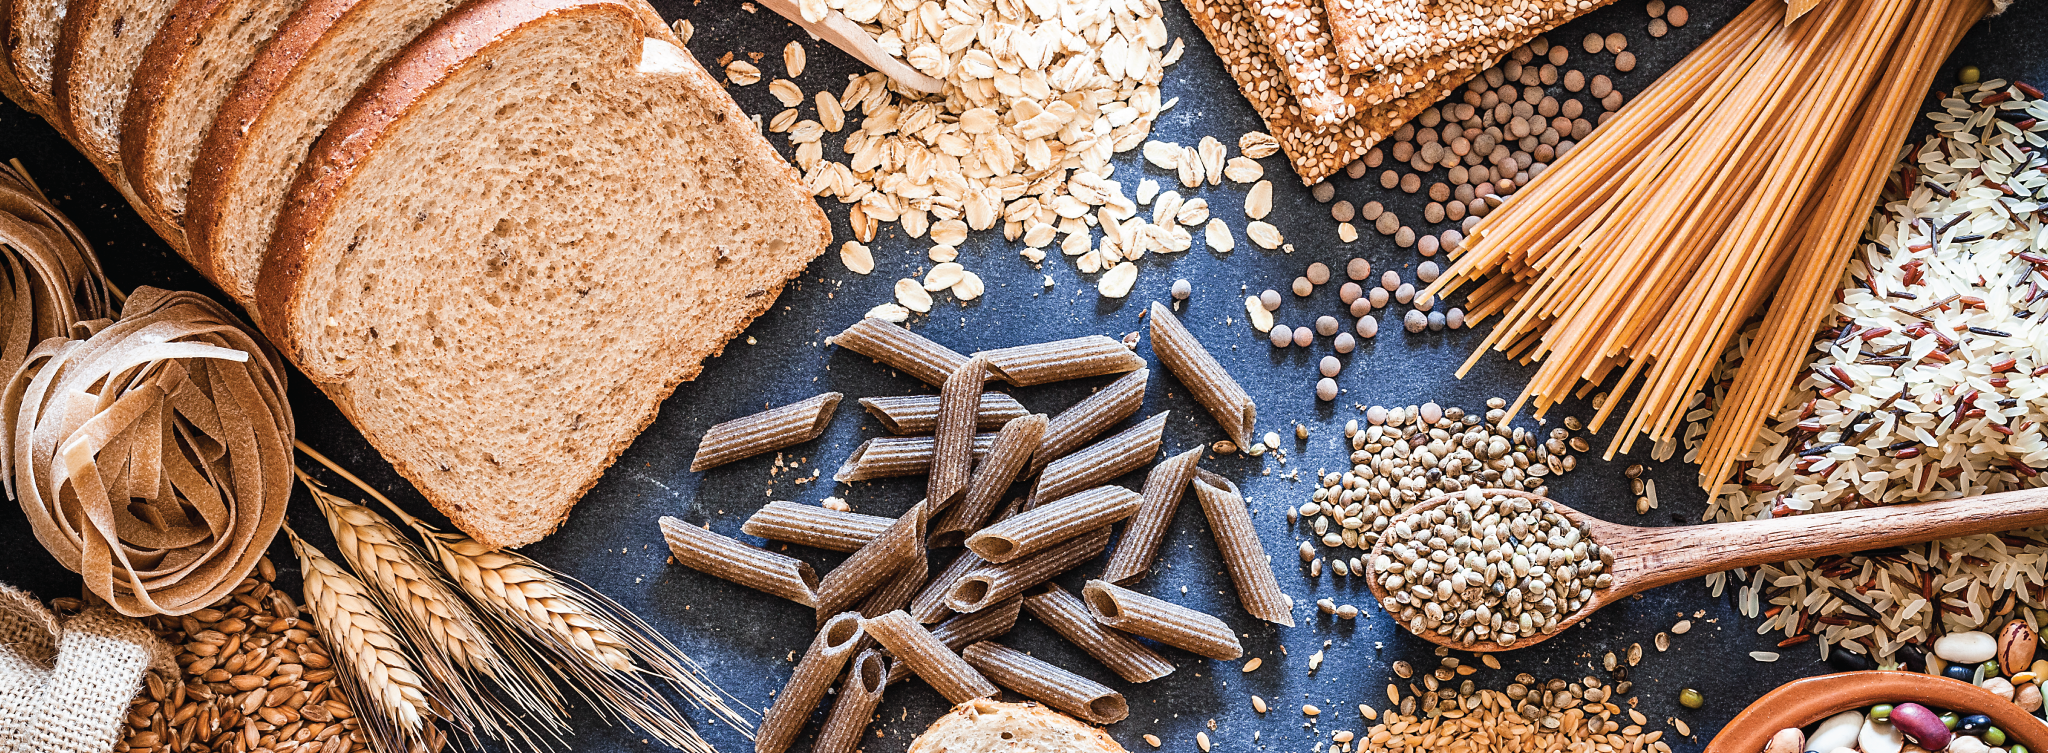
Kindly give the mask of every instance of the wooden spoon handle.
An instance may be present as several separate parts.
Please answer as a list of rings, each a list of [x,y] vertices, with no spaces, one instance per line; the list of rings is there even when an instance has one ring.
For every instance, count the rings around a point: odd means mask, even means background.
[[[804,18],[797,0],[759,0],[762,4],[819,38],[847,53],[906,87],[925,94],[937,94],[943,91],[943,82],[926,75],[884,50],[867,31],[837,11],[827,10],[823,19],[815,23]]]
[[[1961,499],[1903,504],[1712,525],[1627,529],[1626,541],[1616,541],[1618,583],[1630,592],[1730,569],[1903,545],[1961,536],[2008,531],[2048,524],[2048,489],[2029,489]]]

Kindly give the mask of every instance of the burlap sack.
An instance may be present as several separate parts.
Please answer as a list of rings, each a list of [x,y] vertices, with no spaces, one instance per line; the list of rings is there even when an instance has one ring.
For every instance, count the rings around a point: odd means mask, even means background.
[[[117,743],[128,707],[142,688],[145,674],[155,669],[175,678],[177,669],[170,651],[145,624],[103,608],[89,610],[61,622],[32,595],[0,584],[0,753],[107,753]]]

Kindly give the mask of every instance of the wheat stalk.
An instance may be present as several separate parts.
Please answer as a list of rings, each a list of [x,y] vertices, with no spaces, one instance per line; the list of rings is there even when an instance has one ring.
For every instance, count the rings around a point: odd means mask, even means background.
[[[376,588],[372,594],[420,653],[425,673],[447,692],[457,711],[507,743],[515,742],[506,733],[516,733],[532,747],[538,747],[519,714],[488,693],[473,692],[456,666],[489,678],[533,718],[558,737],[567,730],[561,697],[520,641],[505,641],[477,616],[397,527],[373,510],[330,493],[301,470],[299,476],[326,517],[339,549],[351,566]]]
[[[300,442],[296,449],[358,487],[418,535],[461,591],[473,602],[531,638],[541,648],[558,659],[553,666],[571,680],[573,687],[603,713],[632,722],[672,746],[699,753],[716,753],[691,729],[687,721],[641,677],[643,673],[660,677],[677,687],[687,698],[751,737],[752,725],[727,701],[730,697],[704,679],[699,668],[687,656],[622,606],[573,578],[514,552],[493,549],[462,534],[441,531],[409,514],[353,474]]]
[[[408,750],[425,742],[433,733],[428,721],[434,717],[424,680],[415,671],[392,627],[380,614],[364,585],[286,527],[285,531],[300,561],[306,605],[331,649],[331,660],[340,666],[338,676],[376,749],[391,751]]]

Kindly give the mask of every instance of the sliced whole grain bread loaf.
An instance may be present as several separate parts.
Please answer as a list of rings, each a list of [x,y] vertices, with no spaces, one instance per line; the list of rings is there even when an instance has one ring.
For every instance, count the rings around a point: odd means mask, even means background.
[[[975,699],[959,705],[933,723],[910,744],[908,753],[1126,753],[1125,749],[1103,731],[1069,716],[1032,703],[1008,703],[985,699]]]
[[[299,4],[299,0],[179,0],[171,15],[144,52],[128,96],[122,120],[120,145],[121,163],[128,182],[138,196],[160,214],[182,227],[187,183],[193,158],[223,99],[279,25]]]
[[[48,118],[52,103],[52,85],[54,74],[54,52],[67,11],[68,0],[5,0],[5,14],[0,16],[0,36],[4,36],[7,57],[5,61],[25,98],[15,100],[19,104]]]
[[[656,413],[662,400],[774,301],[782,286],[825,248],[830,229],[794,170],[775,153],[744,114],[639,0],[482,0],[457,9],[428,30],[372,78],[318,139],[291,187],[261,272],[256,310],[266,332],[335,400],[373,444],[458,526],[490,546],[518,546],[546,535]]]
[[[202,271],[244,306],[253,309],[258,271],[286,192],[311,146],[358,90],[380,67],[456,4],[456,0],[307,0],[278,28],[270,43],[264,46],[221,105],[192,163],[184,218],[188,244]]]
[[[114,182],[125,187],[119,159],[121,118],[142,54],[170,15],[178,0],[72,0],[67,9],[54,57],[53,110],[57,126]]]

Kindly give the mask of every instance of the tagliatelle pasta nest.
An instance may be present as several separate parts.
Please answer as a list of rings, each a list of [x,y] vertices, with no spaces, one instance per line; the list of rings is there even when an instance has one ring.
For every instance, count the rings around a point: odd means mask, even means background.
[[[86,239],[24,175],[0,165],[0,323],[0,379],[12,375],[35,345],[49,338],[63,336],[75,322],[106,318],[111,312],[109,296],[99,265]]]
[[[125,302],[119,320],[96,320],[78,325],[87,338],[46,340],[31,351],[5,390],[0,416],[12,445],[0,463],[11,495],[21,503],[38,539],[64,566],[83,575],[87,588],[125,615],[187,614],[220,600],[254,568],[280,527],[291,487],[293,425],[281,362],[248,325],[204,295],[141,287]]]

